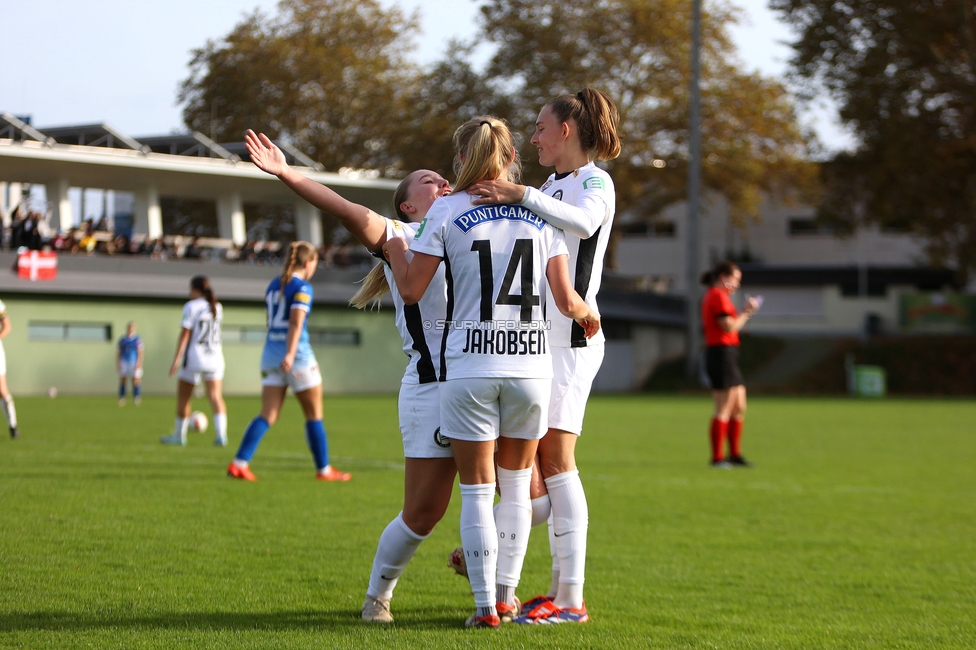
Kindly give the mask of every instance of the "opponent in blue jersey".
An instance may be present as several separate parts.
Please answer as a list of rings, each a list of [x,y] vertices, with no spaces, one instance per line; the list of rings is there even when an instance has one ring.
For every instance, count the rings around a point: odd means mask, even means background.
[[[136,325],[133,321],[128,323],[126,335],[119,339],[117,354],[117,369],[119,377],[119,406],[124,406],[126,402],[126,394],[127,378],[131,378],[133,387],[134,404],[139,405],[141,400],[141,378],[143,374],[143,342],[136,332]]]
[[[233,478],[253,481],[257,480],[249,468],[249,463],[265,433],[276,422],[288,388],[292,388],[301,405],[306,418],[306,438],[315,460],[318,480],[348,481],[351,474],[338,471],[329,464],[327,439],[322,420],[321,374],[309,341],[306,325],[312,304],[313,291],[309,281],[314,274],[318,263],[318,255],[314,245],[299,240],[289,246],[282,275],[271,282],[266,292],[268,319],[268,330],[261,362],[262,386],[262,403],[261,414],[252,420],[247,428],[237,453],[226,471]]]

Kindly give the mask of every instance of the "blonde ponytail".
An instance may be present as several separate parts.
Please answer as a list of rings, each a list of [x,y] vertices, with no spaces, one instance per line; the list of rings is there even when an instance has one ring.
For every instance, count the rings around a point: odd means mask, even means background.
[[[290,243],[285,258],[286,260],[280,277],[280,281],[282,288],[287,284],[295,270],[304,266],[311,259],[318,260],[318,251],[311,243],[304,241],[295,241]]]
[[[453,138],[455,153],[454,169],[456,178],[453,194],[463,192],[471,185],[482,180],[492,180],[503,178],[517,183],[521,172],[521,166],[511,131],[503,120],[490,116],[475,117],[463,124],[456,131]]]
[[[364,309],[368,307],[374,308],[378,308],[383,295],[391,291],[386,278],[382,262],[373,267],[369,273],[361,282],[362,286],[354,296],[349,300],[349,304],[358,309]]]

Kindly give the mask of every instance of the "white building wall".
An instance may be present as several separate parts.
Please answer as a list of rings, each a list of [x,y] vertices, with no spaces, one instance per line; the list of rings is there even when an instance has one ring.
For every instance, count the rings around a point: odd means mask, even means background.
[[[784,204],[769,199],[761,207],[761,220],[749,223],[743,227],[735,227],[730,223],[728,205],[722,197],[706,201],[700,229],[701,237],[699,268],[704,269],[725,257],[729,249],[740,255],[747,250],[759,262],[770,265],[809,266],[846,266],[863,265],[912,266],[924,261],[924,241],[909,235],[883,233],[875,229],[864,230],[847,239],[825,234],[790,235],[789,218],[813,218],[814,209],[809,206]],[[687,206],[682,202],[669,207],[661,217],[676,224],[674,237],[646,236],[624,236],[619,242],[617,250],[617,270],[624,275],[649,276],[653,279],[670,278],[671,292],[681,294],[686,290],[685,274]]]

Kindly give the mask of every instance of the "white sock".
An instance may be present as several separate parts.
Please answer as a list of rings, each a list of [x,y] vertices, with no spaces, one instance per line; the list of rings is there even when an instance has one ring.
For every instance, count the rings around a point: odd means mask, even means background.
[[[551,513],[551,506],[548,494],[542,496],[531,500],[532,514],[532,518],[531,525],[533,528],[548,521]]]
[[[17,420],[16,411],[12,395],[8,395],[0,401],[0,406],[2,406],[9,428],[17,428]]]
[[[367,595],[379,599],[391,599],[399,577],[414,555],[421,542],[429,536],[421,536],[412,531],[403,521],[401,512],[390,522],[381,535],[373,562]]]
[[[227,413],[215,413],[213,417],[216,439],[225,445],[227,441]]]
[[[558,590],[559,582],[560,568],[558,554],[556,548],[556,538],[554,534],[553,519],[551,513],[548,519],[548,536],[550,548],[550,553],[552,561],[551,570],[551,585],[546,595],[551,599],[555,598]]]
[[[460,484],[461,501],[460,532],[469,579],[476,607],[495,607],[495,581],[498,547],[498,538],[492,513],[495,489],[493,484],[482,484],[470,485]]]
[[[553,523],[553,531],[560,568],[559,585],[554,603],[559,608],[569,607],[578,608],[582,607],[582,586],[584,582],[586,542],[588,523],[588,510],[586,500],[578,470],[573,470],[545,479],[552,507]]]
[[[504,591],[510,601],[505,603],[513,606],[515,588],[519,583],[532,523],[532,509],[530,495],[532,468],[520,470],[508,470],[498,466],[497,473],[500,496],[500,501],[495,511],[495,522],[498,538],[497,582],[500,587],[512,587]]]
[[[249,461],[242,460],[235,457],[232,461],[233,465],[240,468],[244,469],[249,467]]]
[[[187,419],[176,417],[175,422],[174,433],[179,436],[180,440],[184,443],[186,442],[186,438],[189,422],[189,418],[185,418]]]

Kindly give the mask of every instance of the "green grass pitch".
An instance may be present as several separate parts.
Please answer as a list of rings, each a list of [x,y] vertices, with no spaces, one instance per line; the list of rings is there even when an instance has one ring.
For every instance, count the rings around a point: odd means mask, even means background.
[[[0,648],[25,648],[925,648],[976,647],[976,402],[924,400],[752,399],[745,431],[745,454],[758,465],[752,470],[711,470],[707,465],[708,397],[594,397],[578,454],[590,512],[586,596],[592,620],[588,625],[467,630],[462,623],[473,607],[467,584],[446,567],[447,554],[458,544],[459,498],[404,574],[392,604],[397,623],[388,627],[366,624],[358,617],[378,536],[401,506],[403,479],[395,397],[328,397],[324,406],[334,465],[354,473],[349,484],[315,482],[297,405],[291,398],[280,422],[269,432],[253,463],[259,483],[233,482],[223,474],[245,425],[259,407],[256,399],[229,399],[231,449],[214,448],[209,434],[191,436],[187,448],[163,447],[157,438],[171,429],[174,399],[148,398],[140,408],[119,408],[111,398],[18,398],[22,438],[0,440]],[[526,599],[548,587],[549,557],[544,527],[534,532],[519,594]]]

